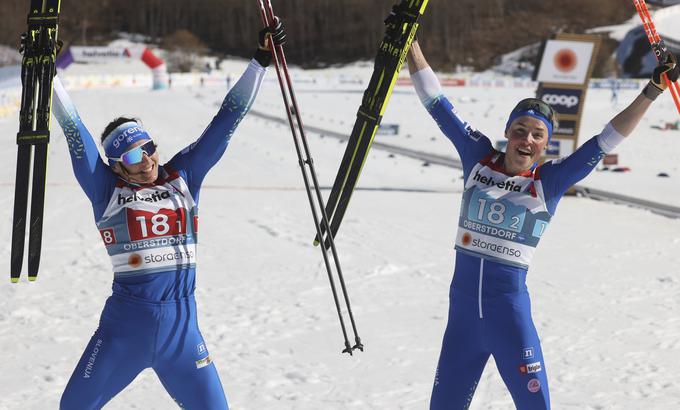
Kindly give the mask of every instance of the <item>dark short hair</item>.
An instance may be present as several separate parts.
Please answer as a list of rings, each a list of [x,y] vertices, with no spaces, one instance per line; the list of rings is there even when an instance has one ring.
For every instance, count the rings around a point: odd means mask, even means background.
[[[141,121],[137,118],[125,117],[120,117],[116,118],[107,125],[101,135],[101,141],[102,143],[109,134],[115,129],[122,124],[129,122],[135,122],[139,123]]]

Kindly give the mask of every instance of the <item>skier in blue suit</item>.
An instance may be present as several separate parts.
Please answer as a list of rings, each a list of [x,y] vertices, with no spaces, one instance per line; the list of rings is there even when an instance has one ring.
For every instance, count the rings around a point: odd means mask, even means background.
[[[569,156],[537,165],[557,124],[553,109],[543,101],[531,98],[520,101],[510,114],[506,124],[505,137],[508,141],[505,153],[494,150],[490,140],[459,117],[451,103],[443,94],[437,78],[424,57],[416,40],[408,53],[409,70],[419,98],[442,131],[453,143],[462,161],[465,187],[462,201],[456,245],[455,269],[450,291],[449,319],[444,336],[430,403],[431,410],[459,410],[468,408],[487,360],[492,355],[518,410],[550,409],[550,403],[546,368],[538,335],[531,317],[530,301],[525,280],[535,250],[561,198],[570,187],[588,175],[606,153],[610,152],[633,131],[653,101],[667,86],[661,75],[665,72],[673,82],[677,80],[679,72],[675,57],[666,51],[649,84],[631,104],[609,122],[601,133],[587,141]]]
[[[168,163],[160,165],[155,142],[136,119],[120,117],[111,122],[103,132],[102,142],[107,158],[106,162],[100,157],[96,144],[57,77],[54,86],[54,112],[66,137],[75,175],[92,204],[96,224],[113,265],[114,277],[111,296],[107,299],[99,324],[74,371],[61,398],[60,409],[99,409],[124,388],[145,368],[153,368],[165,388],[181,408],[190,409],[229,409],[215,365],[197,325],[196,303],[194,299],[199,196],[201,184],[208,171],[222,156],[234,131],[253,103],[271,59],[269,43],[282,44],[286,41],[283,26],[280,20],[276,27],[259,32],[259,46],[243,75],[226,96],[218,112],[199,139],[175,155]]]

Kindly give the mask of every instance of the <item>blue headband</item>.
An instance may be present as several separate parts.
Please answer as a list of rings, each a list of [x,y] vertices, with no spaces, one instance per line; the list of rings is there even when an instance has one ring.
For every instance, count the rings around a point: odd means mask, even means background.
[[[548,132],[549,138],[551,138],[553,133],[553,126],[552,122],[540,113],[532,109],[527,110],[520,110],[511,112],[510,116],[506,124],[505,131],[509,129],[513,121],[520,117],[524,116],[528,116],[536,119],[542,121],[546,125]]]
[[[152,140],[148,133],[136,122],[130,121],[120,125],[108,134],[103,143],[106,156],[110,158],[120,158],[122,154],[128,150],[128,147],[138,141]]]

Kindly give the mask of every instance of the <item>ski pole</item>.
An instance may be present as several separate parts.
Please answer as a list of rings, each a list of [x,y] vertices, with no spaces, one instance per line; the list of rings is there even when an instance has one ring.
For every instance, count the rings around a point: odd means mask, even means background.
[[[650,42],[652,45],[657,44],[663,45],[663,41],[657,31],[646,3],[645,0],[634,0],[638,12],[643,22],[643,26]],[[680,113],[680,93],[677,83],[668,81],[668,77],[664,73],[664,78],[670,89],[674,100]],[[658,61],[663,56],[655,52]]]
[[[646,4],[645,0],[633,0],[636,9],[642,21],[643,27],[650,43],[653,47],[656,44],[663,44],[663,41],[657,31],[648,8]],[[678,88],[678,84],[669,80],[668,76],[664,72],[663,76],[669,88],[678,112],[680,113],[680,91]],[[661,55],[655,52],[656,57],[660,62]]]
[[[301,170],[316,229],[317,235],[321,235],[321,226],[313,196],[310,187],[309,179],[305,166],[309,167],[309,171],[313,184],[317,202],[321,212],[321,218],[323,225],[327,230],[329,225],[313,162],[308,145],[304,129],[288,69],[282,45],[275,45],[270,37],[270,48],[281,91]],[[354,335],[355,345],[351,347],[348,337],[338,297],[327,250],[322,246],[322,253],[344,339],[344,348],[342,352],[352,354],[353,350],[358,349],[363,351],[363,345],[357,331],[345,283],[334,242],[331,236],[331,248],[334,264],[343,294],[344,300]],[[262,21],[265,27],[270,27],[276,25],[276,20],[270,0],[267,0],[267,7],[263,0],[259,0]],[[304,150],[304,160],[301,145]],[[294,117],[298,127],[293,121]],[[299,130],[300,135],[295,131]]]

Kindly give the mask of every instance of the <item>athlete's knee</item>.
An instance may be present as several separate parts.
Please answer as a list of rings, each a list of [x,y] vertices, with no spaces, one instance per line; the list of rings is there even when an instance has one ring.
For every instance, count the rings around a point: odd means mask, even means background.
[[[77,389],[67,386],[61,397],[59,409],[62,410],[94,410],[99,408],[96,403],[92,403],[82,392],[78,392]]]
[[[213,363],[211,368],[200,369],[207,371],[199,376],[195,375],[185,377],[181,381],[174,377],[170,378],[160,377],[162,383],[170,395],[181,408],[189,410],[229,410],[227,399]]]
[[[82,381],[74,376],[73,375],[61,396],[59,410],[97,410],[102,408],[106,403],[105,392],[100,391],[92,386],[87,386],[79,382]]]
[[[230,410],[224,393],[214,393],[216,394],[204,395],[197,395],[192,397],[187,401],[181,401],[174,397],[173,398],[178,405],[183,409],[190,410]]]
[[[517,410],[550,410],[550,403],[548,399],[543,400],[538,400],[529,402],[519,403],[515,403]]]
[[[517,410],[550,410],[550,398],[546,379],[541,382],[538,378],[530,379],[527,385],[527,391],[524,391],[522,395],[514,394],[513,397]]]

